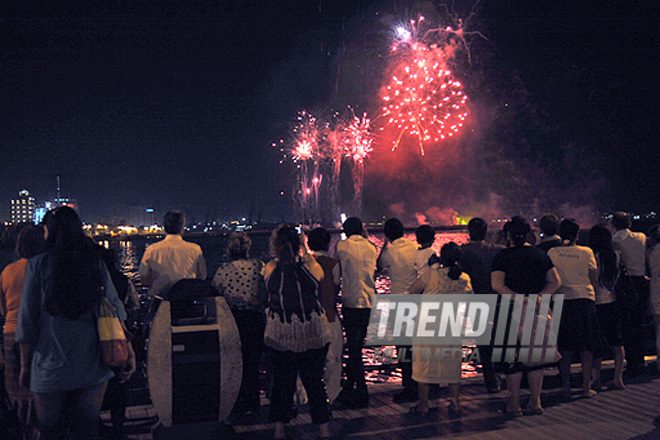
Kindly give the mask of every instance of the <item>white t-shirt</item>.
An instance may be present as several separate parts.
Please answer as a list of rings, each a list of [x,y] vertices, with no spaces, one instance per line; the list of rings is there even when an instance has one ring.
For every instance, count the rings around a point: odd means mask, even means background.
[[[613,245],[615,249],[621,251],[623,262],[629,276],[645,276],[646,270],[646,234],[633,232],[628,229],[624,229],[616,232],[613,236]]]
[[[589,277],[589,270],[597,270],[597,264],[592,250],[588,247],[575,245],[573,246],[563,246],[550,249],[548,253],[559,274],[561,281],[561,287],[556,293],[565,295],[565,300],[584,299],[589,299],[595,302],[595,293]]]
[[[432,255],[436,255],[435,250],[431,247],[426,248],[417,250],[415,256],[415,270],[418,278],[422,276],[426,272],[430,270],[430,266],[428,265],[428,261]]]
[[[378,266],[387,270],[391,280],[390,294],[407,294],[410,286],[417,278],[417,274],[415,270],[415,258],[418,248],[417,244],[405,238],[398,238],[385,248],[381,254],[378,261]]]

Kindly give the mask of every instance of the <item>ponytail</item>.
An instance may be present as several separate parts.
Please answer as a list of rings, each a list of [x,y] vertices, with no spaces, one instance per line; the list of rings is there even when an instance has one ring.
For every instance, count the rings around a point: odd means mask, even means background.
[[[463,272],[462,268],[460,266],[460,262],[462,258],[462,254],[461,250],[457,244],[453,242],[449,242],[442,247],[441,251],[440,262],[443,268],[449,268],[448,275],[451,280],[458,280]]]

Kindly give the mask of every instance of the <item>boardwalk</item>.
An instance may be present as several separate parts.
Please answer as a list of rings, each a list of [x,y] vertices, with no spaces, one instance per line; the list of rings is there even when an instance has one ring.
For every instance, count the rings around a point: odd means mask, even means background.
[[[546,388],[543,392],[545,413],[539,416],[526,416],[515,418],[497,412],[506,398],[506,391],[493,395],[486,394],[479,378],[467,379],[461,390],[464,415],[459,419],[450,418],[446,407],[447,403],[443,389],[431,404],[435,410],[427,417],[407,413],[413,404],[393,404],[392,395],[400,389],[397,384],[378,384],[370,387],[371,405],[367,410],[334,410],[331,425],[334,439],[372,440],[422,439],[455,439],[516,440],[550,439],[585,440],[598,439],[625,440],[660,439],[660,429],[654,426],[653,421],[660,413],[660,376],[648,376],[631,381],[625,391],[604,391],[592,399],[582,399],[559,403],[556,370],[546,370]],[[152,406],[130,407],[128,433],[131,439],[151,439],[150,430],[156,419]],[[272,426],[266,423],[268,401],[264,399],[261,414],[254,420],[248,420],[235,426],[239,439],[272,439]],[[304,405],[298,416],[287,428],[287,436],[291,439],[315,439],[319,436]],[[187,427],[180,438],[202,440],[208,437]]]

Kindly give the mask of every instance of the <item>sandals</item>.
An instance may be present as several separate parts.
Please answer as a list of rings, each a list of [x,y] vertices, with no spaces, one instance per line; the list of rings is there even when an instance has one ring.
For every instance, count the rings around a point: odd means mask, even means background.
[[[594,390],[593,389],[589,389],[587,390],[583,390],[580,396],[582,397],[580,398],[592,398],[596,396],[597,396],[598,393]]]
[[[519,417],[523,415],[523,412],[521,408],[511,409],[509,409],[508,404],[504,404],[500,410],[498,412],[504,415],[509,415],[515,417]]]
[[[529,415],[541,415],[544,413],[544,409],[540,407],[536,408],[531,407],[527,407],[524,411],[524,414]]]

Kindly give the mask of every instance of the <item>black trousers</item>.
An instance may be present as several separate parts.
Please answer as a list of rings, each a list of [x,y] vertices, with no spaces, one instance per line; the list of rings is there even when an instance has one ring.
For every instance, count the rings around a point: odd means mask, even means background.
[[[480,360],[482,367],[484,380],[487,390],[494,390],[500,388],[500,379],[499,374],[495,371],[492,359],[493,348],[491,344],[486,346],[478,346]]]
[[[417,393],[417,382],[412,379],[412,346],[397,346],[397,353],[399,357],[398,365],[401,370],[402,376],[402,384],[405,392]]]
[[[296,381],[299,374],[307,395],[313,424],[322,424],[330,421],[330,410],[324,380],[324,367],[329,344],[321,348],[309,350],[301,353],[273,350],[271,352],[271,364],[273,372],[273,385],[270,404],[269,421],[288,423],[293,417],[293,398],[296,388]]]
[[[259,383],[259,370],[260,360],[263,349],[263,344],[265,325],[265,316],[264,312],[247,310],[231,310],[237,325],[241,342],[243,367],[242,374],[242,381],[237,400],[233,411],[240,414],[247,411],[258,412],[260,406]]]
[[[648,281],[644,277],[634,276],[627,276],[623,283],[620,284],[623,291],[619,291],[616,296],[622,322],[624,347],[626,352],[627,368],[633,370],[642,366],[644,362],[643,343],[643,330],[642,325],[646,316],[649,312],[649,294],[650,294]]]
[[[362,359],[362,350],[364,346],[371,309],[362,309],[343,307],[342,312],[346,338],[346,344],[348,355],[348,359],[346,367],[346,380],[342,388],[349,389],[355,388],[366,389],[366,384]]]

